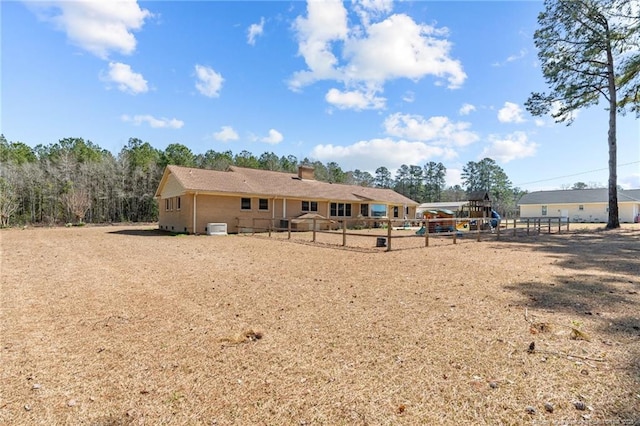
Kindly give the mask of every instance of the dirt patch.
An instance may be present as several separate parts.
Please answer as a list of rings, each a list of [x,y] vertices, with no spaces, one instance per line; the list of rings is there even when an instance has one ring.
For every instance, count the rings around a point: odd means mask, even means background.
[[[250,236],[169,236],[148,226],[98,227],[10,230],[0,232],[1,255],[0,354],[0,424],[448,424],[560,424],[586,421],[635,424],[640,421],[640,225],[627,225],[621,230],[607,231],[572,228],[571,233],[451,243],[386,252],[367,243],[371,250],[344,250],[329,244]]]

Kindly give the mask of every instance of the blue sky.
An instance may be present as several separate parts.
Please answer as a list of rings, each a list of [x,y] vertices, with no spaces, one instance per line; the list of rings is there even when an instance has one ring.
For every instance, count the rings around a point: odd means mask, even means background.
[[[365,170],[373,173],[381,165],[393,171],[403,164],[423,165],[428,161],[442,162],[448,169],[447,184],[458,184],[464,164],[490,156],[504,169],[514,185],[527,190],[556,189],[578,182],[606,185],[608,176],[607,115],[604,104],[579,112],[571,127],[528,115],[523,105],[531,91],[546,91],[532,39],[543,4],[537,1],[457,1],[453,2],[362,0],[351,2],[257,1],[152,1],[65,1],[1,2],[2,81],[0,130],[9,141],[20,141],[30,145],[49,144],[67,137],[81,137],[117,154],[133,136],[162,149],[173,142],[186,145],[196,154],[210,150],[239,152],[246,150],[257,156],[266,152],[337,163],[345,170]],[[624,188],[640,188],[640,125],[632,113],[618,121],[618,181]]]

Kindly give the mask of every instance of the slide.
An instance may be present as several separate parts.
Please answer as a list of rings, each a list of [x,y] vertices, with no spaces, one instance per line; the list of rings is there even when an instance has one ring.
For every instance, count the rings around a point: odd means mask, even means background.
[[[469,229],[469,221],[461,221],[463,222],[459,222],[456,226],[456,229],[459,231],[468,231]]]

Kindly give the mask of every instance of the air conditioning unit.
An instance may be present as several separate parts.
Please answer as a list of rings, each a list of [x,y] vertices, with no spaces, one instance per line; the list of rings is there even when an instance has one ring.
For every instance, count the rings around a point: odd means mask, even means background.
[[[227,235],[227,223],[208,223],[207,226],[207,235]]]

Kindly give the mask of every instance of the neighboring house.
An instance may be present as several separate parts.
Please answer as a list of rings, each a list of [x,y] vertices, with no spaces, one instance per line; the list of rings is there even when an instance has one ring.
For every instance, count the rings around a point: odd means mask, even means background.
[[[170,165],[165,170],[155,195],[159,203],[159,227],[164,230],[189,233],[206,233],[208,223],[226,223],[228,232],[234,233],[244,228],[251,228],[253,218],[273,219],[276,227],[286,224],[286,220],[310,214],[316,214],[332,220],[355,218],[397,218],[414,217],[418,203],[390,189],[375,188],[315,181],[313,168],[301,166],[296,174],[253,169],[231,166],[225,171],[197,169]],[[266,227],[269,221],[262,221],[257,227]]]
[[[608,222],[608,188],[598,189],[539,191],[525,194],[518,203],[521,218],[563,217],[572,222]],[[618,190],[619,221],[625,223],[637,222],[640,212],[640,188],[631,190]]]

